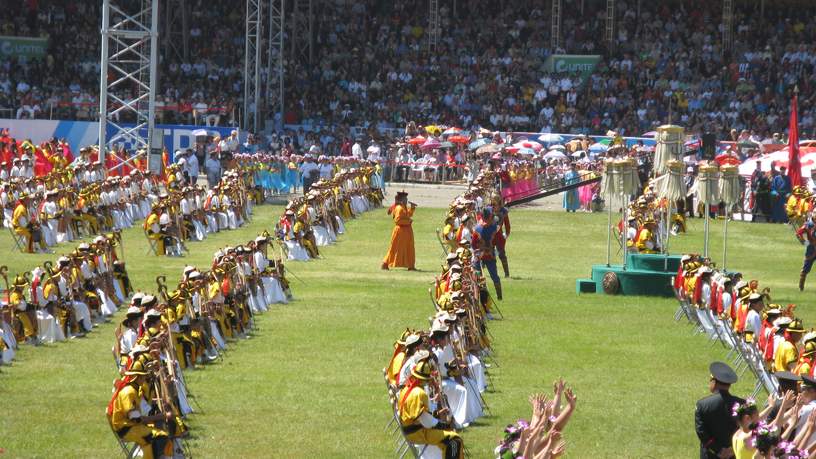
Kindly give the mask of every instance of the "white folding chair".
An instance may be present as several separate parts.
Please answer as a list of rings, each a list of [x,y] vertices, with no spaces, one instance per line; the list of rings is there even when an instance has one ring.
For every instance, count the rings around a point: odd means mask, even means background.
[[[717,334],[715,329],[713,325],[711,324],[710,319],[706,310],[699,308],[695,308],[697,317],[701,328],[700,331],[708,335],[709,339],[713,340],[717,339]]]
[[[15,244],[15,248],[10,248],[10,251],[13,252],[17,249],[22,253],[27,253],[27,241],[25,236],[19,235],[15,232],[11,226],[9,226],[8,229],[12,239]]]
[[[158,255],[158,240],[150,237],[150,233],[146,230],[144,230],[145,237],[148,242],[148,249],[146,252],[147,255],[153,254],[154,255]]]

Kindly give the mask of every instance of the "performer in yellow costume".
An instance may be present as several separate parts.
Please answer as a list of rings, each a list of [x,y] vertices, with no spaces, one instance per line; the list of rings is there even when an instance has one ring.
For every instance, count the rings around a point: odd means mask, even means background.
[[[420,360],[411,371],[411,375],[407,384],[399,393],[399,415],[401,426],[406,439],[411,443],[432,445],[438,447],[442,452],[442,456],[446,459],[462,459],[464,455],[463,441],[457,433],[440,422],[432,413],[432,405],[424,385],[428,383],[431,377],[431,364],[426,360]]]
[[[797,349],[797,344],[805,331],[803,328],[801,320],[795,319],[788,326],[784,333],[784,340],[778,345],[774,355],[774,372],[789,371],[795,368],[799,357]]]
[[[792,226],[795,228],[799,228],[805,221],[809,212],[811,211],[813,207],[811,201],[812,196],[804,186],[797,186],[793,188],[792,193],[785,204],[786,213]]]
[[[14,208],[12,216],[12,227],[15,233],[25,238],[28,252],[33,254],[35,241],[39,244],[41,249],[45,249],[40,232],[39,227],[36,222],[32,221],[28,211],[29,197],[27,194],[22,194]]]
[[[156,255],[161,256],[165,254],[164,234],[163,236],[159,222],[160,218],[160,210],[158,207],[154,207],[144,223],[144,228],[147,232],[148,237],[156,241]]]
[[[294,233],[300,237],[299,241],[306,250],[311,258],[319,258],[319,251],[309,224],[308,223],[308,214],[304,207],[304,209],[297,213],[298,218],[293,226]]]
[[[18,329],[13,332],[18,335],[18,339],[22,337],[28,342],[38,345],[38,336],[36,312],[31,310],[26,299],[24,289],[30,285],[21,275],[16,275],[10,294],[9,301],[10,306],[14,308],[14,314],[22,326],[22,336]]]
[[[813,377],[814,364],[816,359],[816,342],[812,341],[809,341],[805,343],[802,354],[797,365],[794,370],[793,373],[799,376],[806,376]]]
[[[420,336],[406,329],[403,335],[395,344],[395,350],[386,372],[388,381],[391,386],[399,387],[406,382],[399,380],[401,370],[406,360],[406,356],[412,354],[417,345],[420,343]]]
[[[635,245],[639,253],[647,253],[652,254],[661,252],[657,244],[655,231],[656,223],[654,219],[648,216],[644,221],[641,228],[638,232],[636,238]]]
[[[409,270],[415,270],[415,256],[414,237],[412,227],[412,218],[417,204],[407,202],[407,192],[401,191],[396,194],[394,203],[389,210],[389,214],[392,215],[395,225],[391,237],[390,246],[381,266],[383,270],[398,267],[405,267]]]
[[[146,382],[148,373],[144,371],[127,371],[125,380],[115,393],[108,408],[108,415],[112,428],[120,438],[126,442],[133,442],[139,445],[143,453],[143,459],[150,459],[163,456],[169,435],[163,430],[155,428],[152,424],[157,421],[164,420],[168,421],[172,419],[172,413],[165,413],[153,416],[142,416],[140,410],[141,400],[143,396],[142,389]]]

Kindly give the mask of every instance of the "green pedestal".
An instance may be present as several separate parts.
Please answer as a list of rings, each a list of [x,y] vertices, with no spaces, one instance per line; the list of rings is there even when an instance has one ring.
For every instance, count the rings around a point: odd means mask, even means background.
[[[680,256],[669,256],[650,254],[635,254],[627,254],[627,267],[625,271],[622,265],[593,265],[591,279],[576,279],[576,293],[604,293],[603,280],[607,273],[613,273],[619,287],[613,293],[627,295],[674,296],[672,279],[676,274],[680,264]]]

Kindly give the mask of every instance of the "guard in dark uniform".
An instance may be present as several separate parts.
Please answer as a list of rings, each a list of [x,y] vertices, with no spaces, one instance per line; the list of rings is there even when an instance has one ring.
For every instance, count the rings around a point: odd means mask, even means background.
[[[714,362],[709,366],[710,374],[709,390],[713,394],[698,401],[696,406],[695,417],[696,433],[701,442],[700,459],[727,459],[735,457],[731,448],[731,440],[738,427],[732,416],[732,408],[735,403],[745,403],[744,399],[734,396],[729,393],[730,386],[738,381],[737,375],[727,364],[720,362]]]

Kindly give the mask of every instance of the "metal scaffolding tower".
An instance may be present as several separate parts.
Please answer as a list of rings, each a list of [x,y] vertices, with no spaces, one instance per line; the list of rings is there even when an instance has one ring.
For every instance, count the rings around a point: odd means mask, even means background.
[[[259,132],[259,116],[261,107],[261,77],[260,73],[261,61],[263,0],[246,0],[245,60],[243,98],[243,108],[242,129]]]
[[[268,120],[274,120],[277,113],[282,126],[284,113],[284,36],[285,0],[269,0],[269,15],[270,21],[268,31],[268,52],[266,73],[265,104]]]
[[[189,22],[190,12],[187,7],[189,4],[187,0],[165,0],[163,4],[164,14],[164,21],[161,27],[162,32],[164,58],[168,60],[172,60],[180,62],[189,62],[189,34],[190,26]]]
[[[733,46],[734,20],[734,0],[723,0],[723,23],[722,52],[724,54],[732,50]]]
[[[605,35],[605,39],[609,48],[613,48],[615,44],[615,0],[607,0],[606,5]]]
[[[153,139],[155,120],[155,100],[157,79],[158,41],[158,0],[127,1],[123,0],[103,0],[102,10],[99,130],[100,160],[105,164],[108,148],[123,145],[135,150],[149,150]],[[133,127],[124,127],[123,122],[134,122]],[[108,139],[107,133],[108,128],[113,131]],[[132,156],[126,162],[132,162],[137,156]]]
[[[562,24],[561,14],[562,0],[552,0],[551,17],[551,44],[552,52],[555,53],[557,49],[561,47],[561,22]]]
[[[440,31],[439,12],[439,5],[438,0],[429,0],[429,12],[428,35],[428,50],[431,52],[435,51],[439,43],[441,29]]]
[[[311,64],[313,57],[313,43],[314,39],[313,20],[313,0],[293,0],[293,4],[291,34],[291,53],[294,58],[304,60]]]

